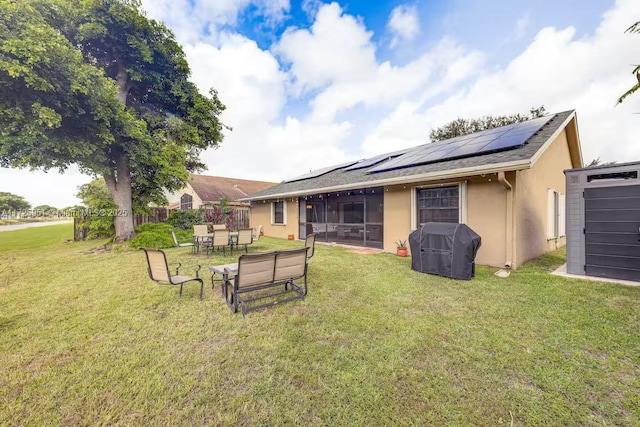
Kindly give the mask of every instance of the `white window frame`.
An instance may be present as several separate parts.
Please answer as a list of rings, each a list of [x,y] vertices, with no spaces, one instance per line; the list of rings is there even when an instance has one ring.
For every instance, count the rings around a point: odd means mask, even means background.
[[[411,188],[411,229],[415,231],[418,227],[417,196],[417,191],[421,189],[458,186],[459,202],[458,212],[459,214],[458,222],[462,224],[467,224],[467,181],[461,181],[459,182],[454,182],[441,184],[425,185],[415,186]]]
[[[278,226],[286,226],[287,224],[287,201],[285,200],[276,200],[271,202],[271,225]],[[275,206],[276,202],[282,202],[283,206],[283,222],[281,223],[276,223],[275,220]]]
[[[188,193],[183,193],[180,197],[180,210],[193,210],[193,195]],[[188,196],[192,199],[190,200],[192,201],[183,203],[182,200],[185,196]],[[182,207],[186,205],[190,206],[188,208]]]
[[[566,196],[563,194],[551,188],[547,188],[547,240],[554,240],[558,238],[566,236],[566,226],[565,228],[566,214],[565,212],[566,208]]]

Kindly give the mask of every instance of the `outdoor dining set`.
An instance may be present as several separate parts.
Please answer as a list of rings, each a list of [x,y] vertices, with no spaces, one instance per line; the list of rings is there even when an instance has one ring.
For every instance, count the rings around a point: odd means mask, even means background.
[[[194,225],[193,243],[178,243],[175,233],[171,231],[176,247],[191,247],[194,254],[222,251],[225,256],[227,248],[233,255],[233,249],[244,246],[245,250],[236,263],[210,266],[212,290],[217,281],[221,284],[222,294],[228,306],[234,313],[241,309],[244,317],[248,311],[297,299],[303,299],[307,293],[307,272],[308,262],[315,252],[315,232],[306,237],[304,247],[248,254],[248,246],[260,237],[262,226],[257,229],[242,229],[235,231],[220,227],[209,232],[206,225],[200,226]],[[179,264],[171,270],[164,251],[151,248],[141,248],[146,254],[148,274],[151,279],[161,284],[180,285],[180,296],[182,295],[183,285],[188,282],[200,282],[200,299],[203,299],[204,281],[199,274],[201,265],[195,266],[195,276],[185,276],[180,273],[181,268],[187,269]]]

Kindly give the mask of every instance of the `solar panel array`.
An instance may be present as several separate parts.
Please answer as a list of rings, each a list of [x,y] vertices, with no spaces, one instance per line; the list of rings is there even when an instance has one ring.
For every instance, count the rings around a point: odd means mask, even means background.
[[[350,166],[356,163],[356,161],[352,161],[350,162],[338,165],[334,165],[329,167],[313,170],[307,173],[293,178],[286,181],[286,182],[290,182],[303,180],[318,177],[327,173]]]
[[[355,161],[314,170],[286,181],[291,182],[314,178],[339,169],[350,171],[368,168],[367,173],[373,173],[437,162],[491,153],[521,147],[551,119],[553,115],[543,117],[445,140],[384,154],[357,162]]]
[[[361,169],[369,167],[390,159],[397,157],[408,152],[414,148],[409,148],[401,150],[395,152],[382,154],[368,159],[365,159],[355,164],[344,169],[346,171]]]
[[[544,117],[463,136],[418,146],[402,155],[371,168],[367,171],[372,173],[413,166],[445,160],[450,160],[464,157],[468,157],[520,147],[543,126],[549,121],[552,116]]]

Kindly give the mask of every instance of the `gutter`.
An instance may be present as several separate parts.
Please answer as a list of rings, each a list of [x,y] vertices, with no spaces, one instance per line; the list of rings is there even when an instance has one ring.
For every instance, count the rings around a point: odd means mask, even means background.
[[[505,172],[498,172],[498,181],[503,184],[507,194],[506,201],[506,217],[505,250],[506,251],[505,258],[505,267],[511,268],[513,264],[514,252],[514,237],[515,233],[514,208],[514,203],[515,199],[513,195],[513,187],[506,178]]]
[[[408,176],[402,176],[370,181],[352,183],[328,187],[292,191],[284,193],[278,193],[262,196],[243,198],[237,200],[239,201],[256,201],[299,196],[319,193],[370,187],[399,184],[408,184],[431,180],[441,179],[458,178],[473,175],[495,173],[527,169],[531,167],[531,159],[525,159],[517,161],[501,163],[488,166],[478,166],[448,171],[440,171]]]

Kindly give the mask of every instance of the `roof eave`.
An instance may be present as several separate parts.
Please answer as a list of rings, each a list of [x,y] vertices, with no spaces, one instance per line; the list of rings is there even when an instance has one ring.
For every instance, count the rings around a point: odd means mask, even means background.
[[[335,186],[328,187],[314,188],[306,190],[299,190],[288,192],[239,199],[239,201],[256,201],[298,196],[321,193],[339,190],[345,190],[353,188],[365,188],[389,185],[446,179],[483,174],[528,169],[532,166],[531,158],[517,161],[477,166],[447,171],[440,171],[415,175],[396,177],[372,181],[358,182]]]
[[[531,166],[539,160],[542,155],[548,148],[565,129],[567,130],[567,137],[570,151],[570,155],[573,167],[582,167],[582,156],[577,123],[576,113],[574,109],[550,137],[546,141],[531,158]]]

